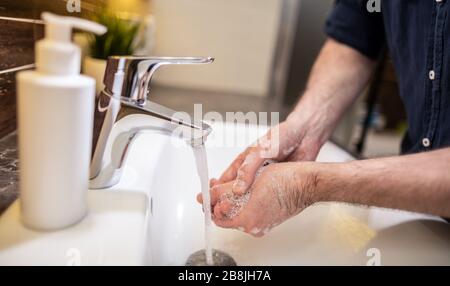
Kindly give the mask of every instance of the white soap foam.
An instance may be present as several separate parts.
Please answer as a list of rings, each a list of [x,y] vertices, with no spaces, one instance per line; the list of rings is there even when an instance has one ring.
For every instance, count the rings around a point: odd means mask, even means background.
[[[238,215],[242,209],[248,202],[250,198],[252,192],[248,191],[244,194],[242,195],[238,195],[228,194],[223,198],[229,200],[232,204],[233,205],[231,209],[227,215],[227,218],[232,219]],[[273,163],[277,162],[273,160],[266,160],[261,167],[257,170],[255,178],[259,176],[261,174],[265,167]]]

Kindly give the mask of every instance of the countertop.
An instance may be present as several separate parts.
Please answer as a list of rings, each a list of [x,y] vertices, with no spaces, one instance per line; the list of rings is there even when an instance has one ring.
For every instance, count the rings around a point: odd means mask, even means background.
[[[20,219],[20,209],[19,202],[15,201],[0,217],[0,266],[8,265],[23,266],[37,266],[52,265],[57,266],[70,265],[97,266],[118,265],[122,266],[133,265],[143,265],[145,261],[145,232],[147,225],[148,209],[148,197],[142,193],[116,190],[112,192],[108,190],[90,190],[88,194],[88,213],[80,222],[62,230],[52,231],[41,231],[30,229],[24,226]]]
[[[72,258],[82,255],[81,265],[96,265],[139,264],[137,253],[142,253],[142,237],[151,247],[143,259],[153,265],[168,264],[166,259],[175,260],[177,265],[184,262],[187,255],[203,247],[203,215],[200,207],[193,199],[199,188],[198,179],[189,172],[184,172],[187,168],[192,169],[193,155],[182,148],[168,148],[167,139],[160,140],[152,134],[143,134],[133,145],[134,152],[130,152],[122,181],[111,190],[90,190],[89,195],[89,214],[82,223],[63,231],[39,233],[24,228],[20,222],[18,202],[14,203],[0,218],[0,264],[19,264],[59,265],[73,264]],[[429,265],[449,265],[450,229],[440,218],[395,210],[330,203],[322,203],[311,207],[274,230],[266,236],[257,240],[250,236],[231,230],[216,228],[214,246],[232,255],[240,265],[367,265]],[[17,196],[17,166],[16,135],[12,134],[0,141],[1,173],[0,206],[2,212]],[[208,158],[211,176],[219,174],[232,158],[240,152],[241,146],[222,148],[221,138],[244,138],[245,128],[230,129],[217,124],[213,126],[214,134],[207,143]],[[338,162],[352,160],[350,156],[333,144],[326,144],[319,155],[318,160],[324,162]],[[179,179],[166,181],[168,170]],[[175,216],[172,208],[155,206],[177,206]],[[153,256],[151,249],[159,251],[157,256]],[[150,204],[145,204],[149,197],[153,198]],[[152,209],[151,216],[146,215],[148,209]],[[153,230],[142,234],[144,228]],[[260,132],[250,132],[254,137]],[[145,177],[138,174],[152,174]],[[225,141],[229,142],[246,143],[239,141]],[[148,216],[154,219],[147,222]]]
[[[14,132],[0,139],[0,214],[2,214],[10,204],[12,204],[19,194],[18,187],[18,164],[17,141],[17,136],[16,132]]]
[[[146,230],[147,204],[148,199],[145,194],[118,191],[114,192],[102,190],[91,190],[88,195],[89,212],[81,222],[62,231],[44,232],[34,231],[23,226],[19,218],[20,207],[16,200],[19,194],[18,184],[18,166],[17,133],[15,132],[0,139],[0,265],[143,265],[145,236],[141,234]]]

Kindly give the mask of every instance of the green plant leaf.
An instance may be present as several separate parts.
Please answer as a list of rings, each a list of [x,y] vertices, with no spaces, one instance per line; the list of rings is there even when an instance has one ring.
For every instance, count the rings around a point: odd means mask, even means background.
[[[139,29],[140,25],[121,19],[115,15],[105,12],[100,12],[92,15],[92,20],[105,26],[108,30],[104,35],[91,35],[89,38],[90,53],[92,57],[100,59],[106,59],[110,56],[115,55],[132,55],[136,47],[135,44],[135,39]]]

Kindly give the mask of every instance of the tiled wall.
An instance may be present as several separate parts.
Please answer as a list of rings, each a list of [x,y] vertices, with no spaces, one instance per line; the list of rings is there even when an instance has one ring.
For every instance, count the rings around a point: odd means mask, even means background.
[[[94,10],[105,3],[106,0],[80,0],[81,8],[81,13],[69,13],[66,8],[67,4],[67,0],[0,0],[0,138],[16,129],[16,109],[15,86],[15,73],[17,69],[25,68],[34,63],[34,44],[35,40],[41,38],[43,34],[43,26],[32,21],[39,18],[42,11],[48,11],[60,14],[84,17],[89,12]]]

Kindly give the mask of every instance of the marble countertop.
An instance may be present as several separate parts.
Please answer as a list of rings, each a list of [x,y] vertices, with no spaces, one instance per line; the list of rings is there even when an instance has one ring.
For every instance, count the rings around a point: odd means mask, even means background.
[[[17,141],[17,135],[15,132],[0,139],[0,214],[2,214],[11,203],[17,198],[19,193],[18,188],[18,164]]]

